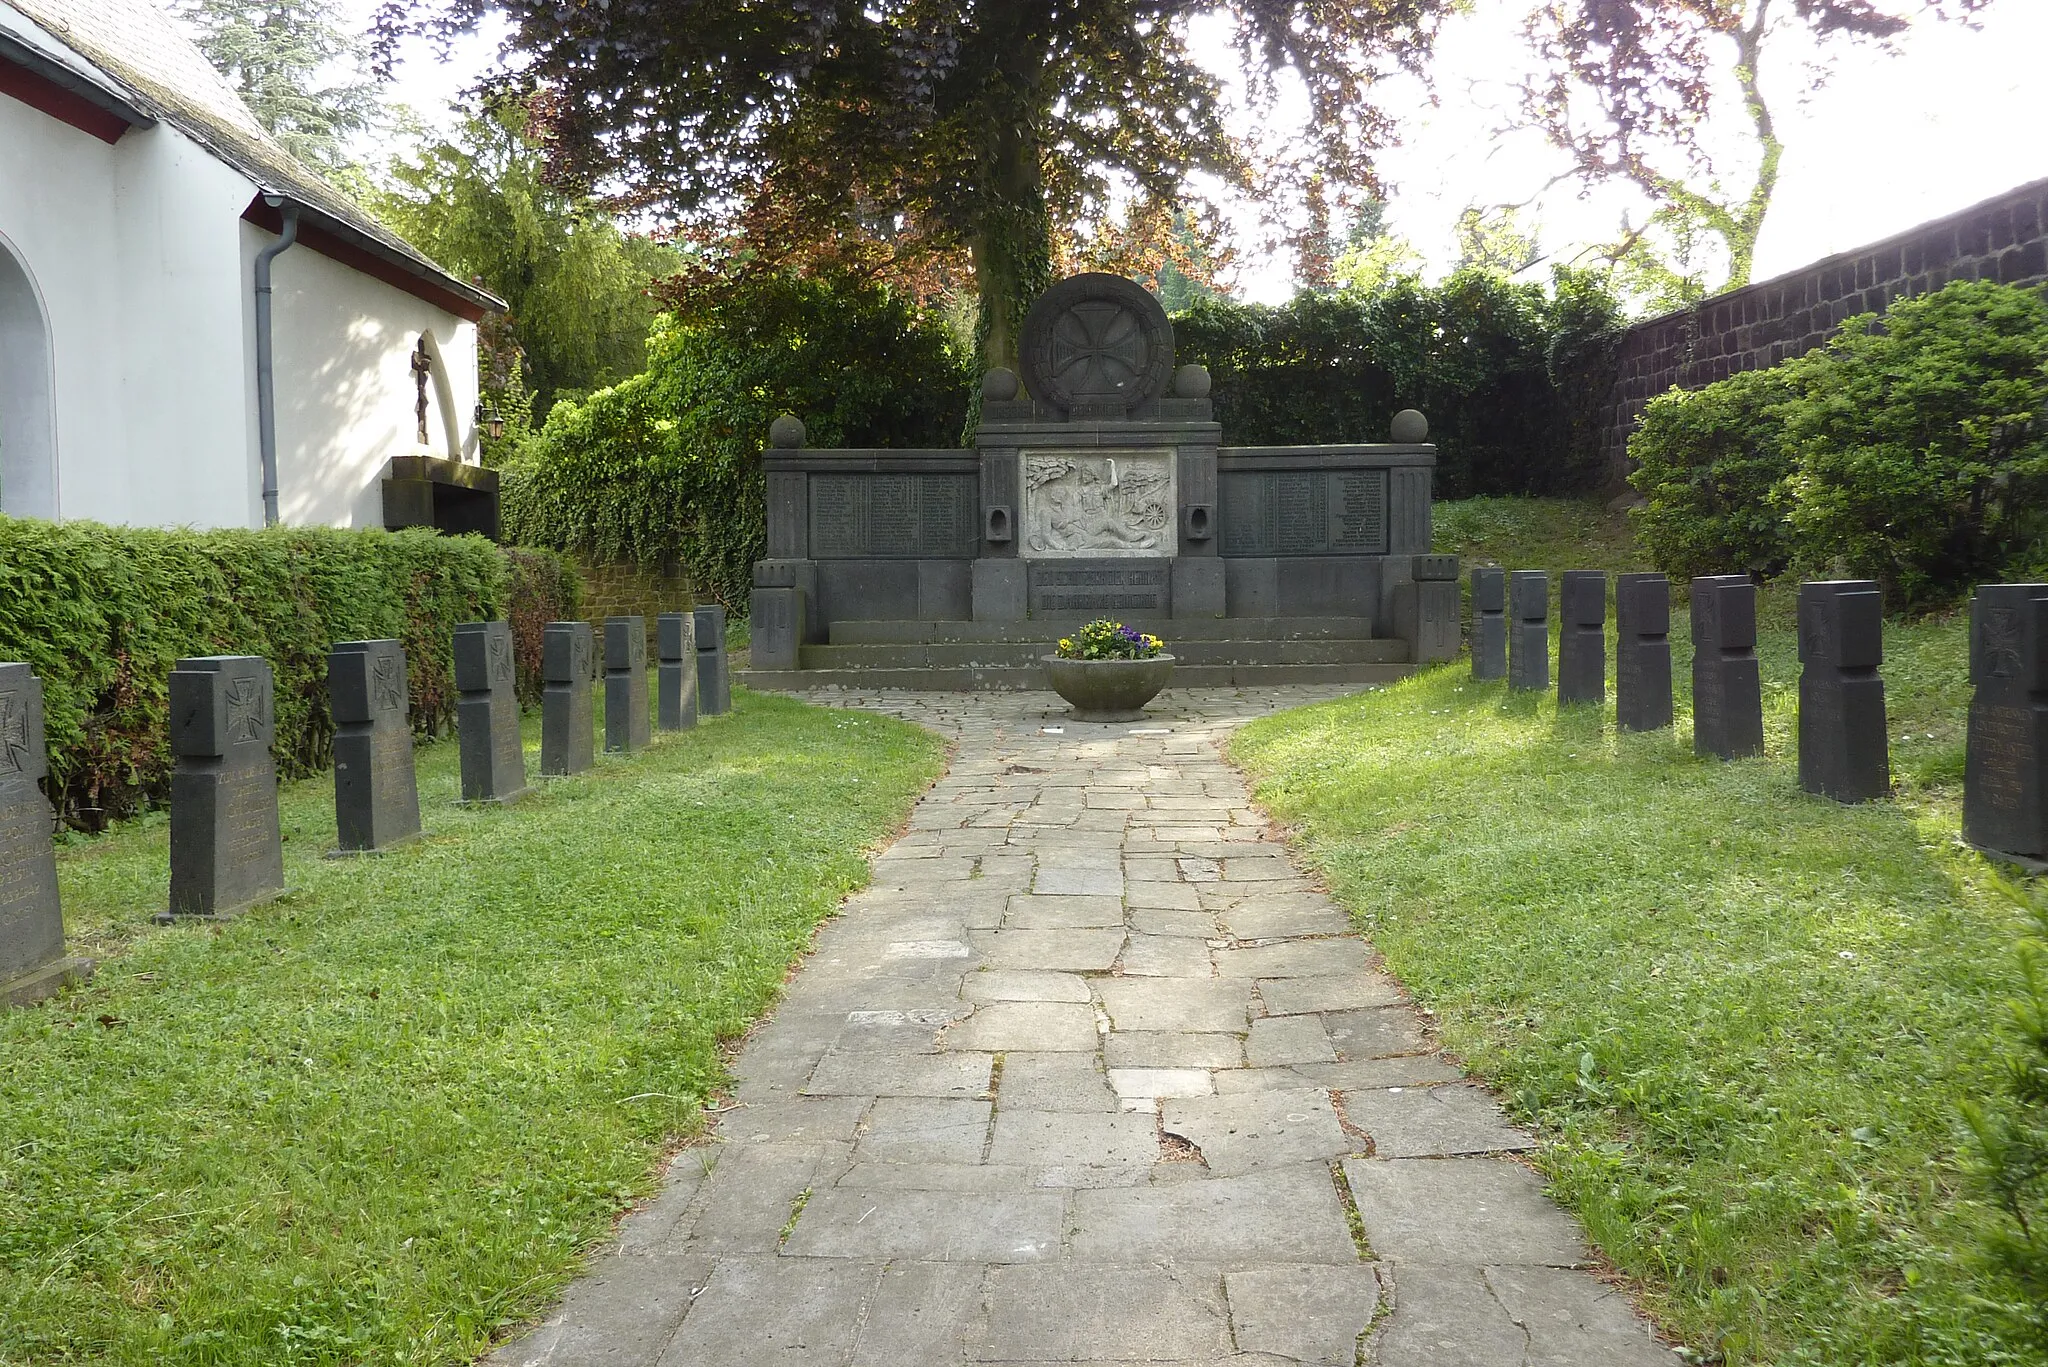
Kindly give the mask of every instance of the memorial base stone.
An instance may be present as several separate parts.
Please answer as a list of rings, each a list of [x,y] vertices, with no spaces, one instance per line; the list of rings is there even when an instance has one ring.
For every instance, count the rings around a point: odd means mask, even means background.
[[[752,597],[750,649],[753,668],[770,670],[793,670],[800,667],[800,649],[803,638],[804,604],[802,589],[792,587],[764,587],[756,585]]]
[[[978,622],[1023,621],[1028,611],[1028,569],[1025,561],[1017,558],[980,558],[972,562],[971,596],[973,619]]]
[[[1174,561],[1170,579],[1170,597],[1173,618],[1222,618],[1226,611],[1226,569],[1222,559],[1212,556],[1200,558],[1181,558]]]
[[[11,1009],[31,1006],[46,1000],[70,986],[81,984],[89,980],[96,968],[96,962],[86,958],[70,957],[56,960],[33,971],[0,981],[0,1009]]]

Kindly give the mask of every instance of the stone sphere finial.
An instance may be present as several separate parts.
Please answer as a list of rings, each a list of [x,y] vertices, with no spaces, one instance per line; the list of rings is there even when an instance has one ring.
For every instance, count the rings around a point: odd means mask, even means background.
[[[1206,398],[1210,394],[1212,381],[1208,368],[1199,364],[1187,364],[1176,369],[1173,384],[1173,393],[1177,398],[1192,399]]]
[[[807,431],[803,422],[792,414],[785,413],[772,420],[769,431],[769,439],[772,446],[787,449],[804,447],[807,439]]]
[[[1425,415],[1418,410],[1410,408],[1399,411],[1392,420],[1390,435],[1392,442],[1399,444],[1419,444],[1427,439],[1429,428]]]
[[[980,386],[983,401],[1006,402],[1016,399],[1020,386],[1019,378],[1013,370],[1003,367],[996,367],[985,372]]]

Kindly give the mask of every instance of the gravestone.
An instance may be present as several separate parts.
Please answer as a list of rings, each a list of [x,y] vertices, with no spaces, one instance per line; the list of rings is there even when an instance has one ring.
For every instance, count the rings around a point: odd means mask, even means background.
[[[1558,701],[1564,705],[1604,703],[1606,694],[1606,653],[1607,575],[1600,571],[1564,571],[1560,587],[1560,634],[1558,680]]]
[[[698,698],[696,649],[693,612],[662,613],[657,619],[658,677],[658,725],[666,732],[694,727],[697,719]]]
[[[1624,731],[1651,731],[1673,724],[1673,697],[1669,635],[1670,617],[1669,578],[1657,573],[1633,573],[1616,576],[1616,615],[1618,635],[1616,670],[1617,727]]]
[[[1503,679],[1507,673],[1506,571],[1498,567],[1483,567],[1472,570],[1471,585],[1473,621],[1472,656],[1472,677],[1476,680],[1489,681]]]
[[[1394,585],[1392,596],[1393,636],[1410,643],[1413,664],[1426,665],[1455,659],[1460,649],[1459,598],[1459,558],[1454,555],[1426,554],[1408,558],[1409,581]]]
[[[1882,661],[1882,603],[1879,587],[1873,580],[1803,582],[1798,599],[1798,642],[1801,665],[1797,730],[1799,782],[1807,791],[1846,803],[1867,801],[1890,795],[1884,683],[1877,670]]]
[[[457,712],[463,800],[509,802],[527,794],[513,643],[509,622],[491,621],[460,624],[454,630],[455,677],[458,694]]]
[[[1746,575],[1700,576],[1691,580],[1691,625],[1694,656],[1692,669],[1695,753],[1729,759],[1761,755],[1764,749],[1759,666],[1756,654],[1756,588]]]
[[[1518,690],[1544,690],[1549,684],[1548,615],[1548,573],[1543,571],[1514,571],[1509,576],[1509,687]]]
[[[711,605],[694,608],[694,622],[697,663],[700,715],[722,715],[731,709],[731,697],[725,637],[725,609],[721,606]]]
[[[329,653],[328,688],[335,725],[334,764],[338,841],[341,852],[376,851],[417,837],[422,830],[408,712],[407,662],[401,642],[388,639],[338,643]]]
[[[0,663],[0,1007],[28,1005],[89,974],[92,966],[88,960],[63,957],[64,937],[52,841],[53,810],[37,783],[47,772],[41,683],[26,663]]]
[[[606,678],[606,751],[629,752],[646,747],[651,739],[646,667],[646,629],[643,615],[607,617],[605,627]]]
[[[275,725],[272,673],[267,661],[257,657],[220,656],[179,659],[169,679],[169,730],[174,759],[171,794],[169,910],[159,919],[232,916],[285,891],[276,774],[271,751]]]
[[[591,769],[595,760],[593,674],[595,649],[592,625],[579,621],[548,622],[543,631],[543,697],[541,774],[550,777],[570,776]]]
[[[2048,858],[2048,584],[1981,585],[1972,601],[1970,670],[1975,690],[1968,721],[1963,827],[1964,838],[1977,847],[2033,865]]]

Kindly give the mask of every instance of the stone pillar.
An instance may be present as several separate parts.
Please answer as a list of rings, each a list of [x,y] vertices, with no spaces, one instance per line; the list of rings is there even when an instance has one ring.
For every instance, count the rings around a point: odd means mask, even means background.
[[[606,751],[629,752],[647,747],[651,739],[648,690],[646,676],[646,629],[643,615],[609,617],[605,624],[606,698]]]
[[[804,638],[805,599],[801,588],[790,586],[775,587],[760,585],[758,578],[751,597],[750,636],[751,664],[756,670],[793,671],[801,668],[800,648]]]
[[[1798,600],[1800,675],[1797,728],[1799,781],[1805,790],[1850,804],[1888,796],[1891,788],[1884,688],[1878,669],[1882,661],[1882,616],[1880,588],[1873,580],[1803,582]]]
[[[1409,644],[1411,661],[1420,666],[1455,659],[1460,649],[1459,596],[1459,557],[1431,554],[1410,556],[1410,579],[1394,586],[1392,597],[1393,634]]]
[[[166,919],[191,916],[228,917],[276,897],[285,890],[275,766],[270,751],[274,736],[274,703],[271,667],[259,657],[199,657],[179,660],[169,678],[170,736],[172,749],[170,895]]]
[[[1759,666],[1756,654],[1756,588],[1746,575],[1695,577],[1691,582],[1691,625],[1694,656],[1692,669],[1695,753],[1729,759],[1762,755],[1764,751]]]
[[[1619,639],[1616,666],[1617,726],[1622,731],[1651,731],[1673,725],[1673,696],[1669,634],[1670,594],[1668,577],[1653,573],[1635,573],[1616,576],[1616,616]]]
[[[0,1008],[27,1005],[50,996],[67,983],[84,979],[94,967],[89,960],[63,957],[64,935],[52,841],[53,812],[38,783],[47,773],[42,686],[27,663],[0,663]]]
[[[407,660],[400,641],[384,639],[338,643],[329,652],[328,689],[335,724],[334,767],[338,845],[342,852],[373,852],[416,838],[422,831],[408,706]]]
[[[731,696],[725,635],[726,611],[721,605],[696,607],[694,620],[700,714],[706,716],[723,714],[731,709]]]
[[[1491,681],[1506,678],[1507,672],[1506,570],[1498,567],[1480,567],[1473,570],[1471,576],[1471,592],[1473,617],[1471,654],[1473,679],[1480,681]]]
[[[509,622],[492,621],[458,624],[453,639],[458,704],[457,711],[463,800],[507,802],[521,798],[527,791],[512,638]]]
[[[548,622],[543,632],[543,677],[541,775],[551,777],[569,776],[588,770],[594,763],[594,703],[591,689],[595,650],[592,625],[579,621]]]
[[[694,727],[697,720],[698,699],[694,614],[690,612],[662,613],[657,620],[659,664],[657,682],[659,727],[666,732]]]
[[[1548,617],[1548,573],[1543,571],[1514,571],[1509,576],[1510,655],[1509,670],[1509,687],[1518,690],[1535,691],[1547,689],[1549,682]]]
[[[1558,699],[1561,705],[1603,704],[1606,696],[1606,649],[1607,575],[1600,571],[1564,571],[1559,589],[1561,626],[1559,650]]]
[[[1970,672],[1975,691],[1969,715],[1963,817],[1963,838],[1984,850],[2030,863],[2048,859],[2048,584],[1981,585],[1972,601]]]

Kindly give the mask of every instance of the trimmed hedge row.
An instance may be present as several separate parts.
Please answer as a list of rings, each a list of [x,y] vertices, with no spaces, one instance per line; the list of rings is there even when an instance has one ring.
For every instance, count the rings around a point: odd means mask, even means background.
[[[318,528],[199,532],[0,518],[0,659],[29,662],[43,682],[50,771],[45,788],[67,821],[94,830],[166,792],[171,763],[166,726],[169,673],[181,656],[257,654],[270,661],[276,678],[276,761],[286,777],[314,773],[330,762],[333,726],[326,696],[325,660],[332,642],[396,637],[408,653],[412,720],[423,735],[449,727],[455,708],[451,636],[456,623],[511,614],[521,643],[521,693],[537,695],[539,624],[575,613],[576,581],[555,556],[502,550],[481,537]]]

